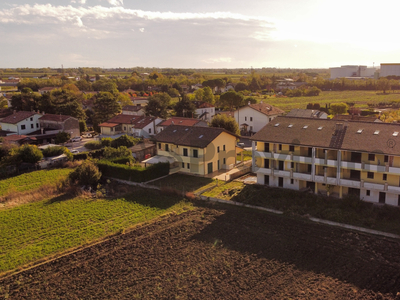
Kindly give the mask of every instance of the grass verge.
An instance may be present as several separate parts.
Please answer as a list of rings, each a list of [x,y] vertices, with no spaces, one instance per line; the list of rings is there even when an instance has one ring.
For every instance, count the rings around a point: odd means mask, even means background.
[[[155,191],[138,189],[133,193],[127,195],[123,198],[109,199],[95,199],[73,198],[65,195],[42,201],[19,206],[11,209],[0,211],[0,273],[28,264],[75,247],[91,243],[105,237],[122,231],[139,223],[150,220],[156,217],[169,212],[179,212],[193,208],[190,203],[183,201],[181,197],[163,195]]]
[[[150,184],[161,188],[166,187],[185,192],[196,192],[197,190],[201,190],[216,183],[213,179],[189,175],[184,174],[176,173],[158,180]]]

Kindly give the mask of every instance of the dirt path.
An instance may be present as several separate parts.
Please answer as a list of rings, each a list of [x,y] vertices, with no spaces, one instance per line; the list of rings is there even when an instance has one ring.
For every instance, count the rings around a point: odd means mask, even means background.
[[[11,277],[0,280],[0,298],[17,299],[286,299],[396,299],[396,295],[400,290],[400,241],[362,234],[318,224],[296,220],[241,208],[218,208],[214,206],[209,208],[201,208],[179,215],[174,215],[97,245]]]

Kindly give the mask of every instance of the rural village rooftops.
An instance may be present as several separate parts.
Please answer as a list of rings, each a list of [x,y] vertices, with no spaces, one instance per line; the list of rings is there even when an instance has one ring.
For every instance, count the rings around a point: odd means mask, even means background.
[[[1,120],[2,123],[12,124],[16,124],[20,122],[37,114],[37,112],[19,111],[20,112],[13,113],[13,114],[8,116]]]
[[[141,110],[142,109],[144,108],[140,106],[128,105],[127,105],[123,107],[122,110],[125,111],[137,112]]]
[[[400,155],[400,124],[347,121],[341,121],[325,119],[285,117],[281,116],[276,118],[250,138],[255,141],[278,143],[330,149],[336,149],[381,154]]]
[[[167,126],[174,125],[189,126],[193,126],[201,122],[204,122],[200,119],[190,118],[177,117],[173,117],[160,123],[158,126]]]
[[[133,125],[134,128],[141,129],[143,128],[155,120],[157,118],[153,117],[138,116],[132,115],[120,114],[118,115],[113,117],[106,122],[99,124],[100,127],[115,127],[121,124],[129,124]]]
[[[254,104],[249,104],[246,106],[239,108],[239,110],[244,108],[247,107],[253,108],[253,109],[262,113],[268,116],[273,115],[279,115],[284,113],[284,111],[278,108],[268,104],[261,102],[260,103]]]
[[[171,143],[172,144],[186,146],[201,148],[205,148],[209,144],[222,133],[225,132],[233,136],[237,137],[237,136],[221,128],[209,127],[196,127],[190,126],[172,125],[167,127],[161,132],[156,135],[155,138],[157,142]]]

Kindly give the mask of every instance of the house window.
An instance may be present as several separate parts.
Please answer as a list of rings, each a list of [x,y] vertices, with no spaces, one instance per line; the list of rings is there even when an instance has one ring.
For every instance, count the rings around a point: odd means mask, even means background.
[[[387,179],[387,174],[383,174],[383,181],[386,181]]]
[[[223,158],[223,164],[226,165],[226,158]]]
[[[149,133],[151,133],[151,128],[149,128]]]
[[[366,196],[370,196],[370,190],[366,190]]]
[[[282,144],[279,144],[278,147],[278,148],[281,152],[282,148]]]
[[[185,166],[185,163],[183,161],[182,163],[182,168],[186,167]]]
[[[217,150],[218,154],[220,151],[220,147],[218,145]]]
[[[384,161],[385,163],[389,161],[389,159],[388,155],[385,155],[384,157]]]
[[[34,124],[31,124],[31,128],[34,128]]]
[[[294,182],[294,179],[291,179],[290,181],[290,185],[291,183],[293,186]]]
[[[290,145],[289,147],[289,151],[292,152],[296,151],[294,149],[294,145]]]
[[[195,149],[193,151],[193,157],[197,158],[198,156],[198,151],[199,150]]]
[[[30,121],[33,121],[33,117],[32,118],[31,116]]]
[[[223,147],[223,151],[226,151],[226,148],[224,144]]]
[[[158,149],[161,149],[161,143],[158,143]]]
[[[269,143],[264,143],[264,152],[269,152]]]
[[[187,168],[190,169],[190,163],[187,163]]]
[[[254,118],[250,117],[250,121],[253,121],[253,119]]]
[[[21,125],[21,130],[25,130],[26,128],[26,126],[25,125]]]
[[[169,151],[169,145],[167,144],[165,144],[165,151]]]
[[[36,128],[39,128],[39,123],[36,123]]]
[[[188,156],[188,149],[187,148],[183,148],[183,156]]]
[[[124,126],[124,130],[126,131],[126,126]]]
[[[312,171],[312,165],[310,164],[308,164],[308,173],[311,173]]]
[[[375,159],[375,154],[368,154],[368,160],[370,161],[374,161]]]
[[[368,172],[367,174],[367,178],[372,179],[374,178],[374,173],[372,172]]]
[[[400,195],[398,195],[398,201],[397,205],[400,206]]]
[[[291,162],[291,169],[294,169],[294,162]]]
[[[245,115],[245,121],[247,121],[247,117]]]

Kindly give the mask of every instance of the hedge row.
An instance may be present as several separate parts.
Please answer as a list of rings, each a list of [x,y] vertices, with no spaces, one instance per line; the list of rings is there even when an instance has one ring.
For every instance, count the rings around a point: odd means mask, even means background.
[[[126,165],[128,163],[134,163],[135,161],[135,159],[131,156],[127,157],[119,157],[112,159],[107,159],[111,162],[112,162],[116,164],[121,164]]]
[[[73,160],[84,160],[90,157],[93,158],[101,158],[103,155],[104,150],[103,149],[99,149],[99,150],[92,151],[79,153],[75,154],[73,154]]]
[[[100,171],[102,172],[103,176],[111,177],[135,182],[146,182],[150,180],[158,178],[169,174],[169,163],[160,163],[152,165],[146,168],[138,167],[131,167],[127,165],[119,164],[112,162],[108,160],[100,160],[97,164]]]

